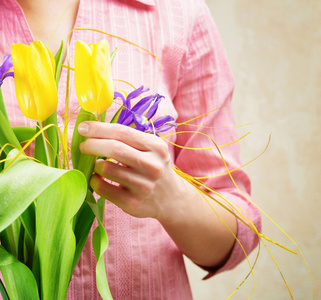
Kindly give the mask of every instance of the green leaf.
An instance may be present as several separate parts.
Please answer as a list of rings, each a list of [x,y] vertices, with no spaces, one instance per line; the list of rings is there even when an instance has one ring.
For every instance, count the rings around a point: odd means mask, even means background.
[[[101,197],[100,198],[96,203],[96,201],[92,193],[88,190],[87,193],[86,201],[89,205],[90,207],[97,219],[102,221],[103,220],[105,204],[105,199]]]
[[[6,143],[12,144],[4,148],[4,152],[7,154],[13,149],[18,148],[16,149],[21,149],[21,148],[20,144],[13,131],[7,119],[4,115],[2,111],[0,111],[0,125],[1,123],[0,130],[0,148],[4,146]]]
[[[7,251],[11,253],[10,244],[8,236],[6,230],[5,230],[0,233],[0,243]]]
[[[96,119],[93,114],[86,111],[81,108],[77,118],[75,126],[72,140],[71,145],[71,153],[73,168],[81,171],[85,176],[88,183],[92,174],[96,158],[95,156],[85,155],[80,152],[79,146],[81,142],[86,141],[87,137],[82,136],[78,131],[79,124],[85,121],[95,121]]]
[[[91,193],[89,196],[87,192],[87,196],[86,200],[89,204],[97,219],[98,225],[93,232],[92,241],[93,248],[97,262],[96,267],[96,278],[97,288],[101,296],[105,300],[111,300],[112,298],[107,279],[106,271],[105,266],[104,254],[108,247],[109,242],[108,238],[107,233],[103,225],[103,221],[105,205],[105,199],[101,197],[96,202]]]
[[[3,114],[5,118],[9,121],[6,110],[4,103],[3,98],[1,87],[0,88],[0,110]]]
[[[71,274],[75,250],[75,236],[73,232],[73,219],[85,199],[87,187],[87,183],[82,173],[76,170],[69,171],[48,167],[20,157],[0,175],[0,232],[9,225],[24,212],[27,207],[36,199],[36,240],[34,262],[33,270],[35,274],[37,283],[39,272],[42,294],[42,298],[47,299],[65,299]],[[13,150],[12,156],[18,151]]]
[[[96,120],[95,116],[91,113],[88,112],[81,108],[78,114],[78,115],[74,129],[71,145],[71,155],[73,167],[74,169],[78,169],[79,160],[89,155],[84,155],[80,153],[79,147],[80,143],[86,140],[87,138],[82,135],[78,132],[78,128],[79,124],[85,121],[94,121]]]
[[[55,56],[56,68],[55,75],[55,79],[57,88],[58,88],[60,76],[62,63],[63,57],[63,50],[64,48],[63,41],[62,41],[59,49]]]
[[[110,123],[116,123],[119,117],[122,110],[123,110],[124,106],[122,105],[117,111],[111,120]]]
[[[31,203],[29,207],[21,214],[20,219],[24,227],[32,242],[34,243],[35,239],[35,204],[33,203]]]
[[[27,141],[33,138],[33,137],[36,133],[36,128],[28,127],[12,127],[13,131],[17,138],[20,143]]]
[[[20,233],[21,223],[19,219],[17,219],[11,223],[5,230],[5,235],[7,239],[5,245],[7,242],[10,250],[11,251],[9,252],[17,258],[18,258],[19,238]]]
[[[85,201],[82,205],[82,206],[78,212],[77,216],[75,218],[75,226],[74,231],[76,239],[76,247],[73,264],[72,270],[74,270],[79,259],[86,242],[92,225],[95,218],[95,216],[93,212],[87,202]],[[89,190],[88,193],[92,193]]]
[[[34,240],[32,240],[28,234],[25,234],[24,237],[24,262],[28,267],[28,268],[32,270],[34,253]]]
[[[112,64],[113,61],[115,57],[117,52],[117,47],[110,55],[110,63]]]
[[[17,257],[20,262],[25,263],[24,256],[24,250],[25,244],[24,246],[25,234],[25,230],[23,226],[20,226],[19,236],[18,243],[18,255]]]
[[[73,219],[77,212],[80,208],[86,196],[87,184],[83,175],[75,169],[66,173],[71,175],[67,178],[61,177],[57,180],[57,184],[53,184],[39,195],[36,202],[36,237],[35,254],[38,258],[40,263],[41,287],[42,292],[41,297],[44,299],[66,299],[69,282],[72,274],[72,269],[76,245],[76,239],[73,230]]]
[[[92,240],[93,248],[97,262],[96,269],[96,281],[98,290],[101,296],[105,300],[113,300],[108,284],[107,277],[105,268],[104,253],[107,249],[109,243],[107,234],[102,222],[98,219],[98,227],[94,230]]]
[[[18,157],[12,165],[0,174],[0,232],[10,225],[14,220],[18,218],[33,201],[47,188],[61,177],[66,176],[66,181],[70,177],[75,176],[72,174],[77,173],[77,177],[79,172],[75,170],[67,171],[48,167],[22,157]],[[9,156],[13,157],[17,154],[18,150],[12,150]]]
[[[6,155],[4,151],[3,150],[0,154],[0,161],[4,160],[6,157]],[[0,165],[0,172],[3,170],[4,166],[4,162],[1,162]],[[1,149],[1,145],[0,147]]]
[[[9,297],[6,290],[4,285],[1,279],[0,280],[0,293],[3,299],[4,300],[9,300]]]
[[[57,114],[55,111],[46,121],[45,119],[44,126],[46,126],[52,124],[56,125],[56,126],[52,126],[47,129],[48,140],[50,145],[49,150],[52,154],[54,165],[54,167],[58,167],[58,158],[57,154],[59,153],[59,138],[57,129]],[[38,160],[47,165],[48,165],[42,134],[41,134],[36,138],[35,145],[35,152],[34,157]],[[40,127],[38,122],[38,125],[36,129],[36,133],[40,131]]]
[[[0,245],[0,269],[5,282],[8,294],[11,299],[19,299],[34,300],[39,299],[38,288],[34,277],[32,273],[29,268],[22,263],[17,260],[13,255],[9,253]]]
[[[43,138],[41,133],[35,140],[34,158],[39,161],[46,165],[48,164],[45,149]],[[38,121],[36,129],[36,132],[37,134],[40,130],[40,126]],[[53,149],[49,149],[50,152]]]

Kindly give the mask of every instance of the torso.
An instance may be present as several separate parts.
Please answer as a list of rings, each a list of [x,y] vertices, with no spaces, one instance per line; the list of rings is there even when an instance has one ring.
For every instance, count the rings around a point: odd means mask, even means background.
[[[190,115],[201,114],[203,108],[210,110],[215,103],[210,102],[202,105],[193,105],[192,97],[195,93],[194,85],[185,90],[185,94],[174,100],[179,102],[176,106],[173,100],[179,91],[179,84],[182,77],[181,66],[187,47],[187,40],[194,25],[193,5],[197,6],[200,0],[157,1],[159,5],[151,7],[133,0],[71,0],[71,4],[66,14],[64,13],[69,4],[66,0],[51,0],[48,5],[49,9],[43,9],[41,2],[50,0],[33,0],[33,5],[39,4],[36,9],[41,10],[41,17],[37,19],[28,5],[30,0],[18,0],[24,12],[23,16],[15,0],[0,0],[0,56],[10,53],[11,44],[18,43],[30,44],[36,38],[48,45],[53,54],[58,50],[61,40],[66,40],[71,29],[75,27],[99,29],[127,39],[155,53],[162,63],[163,69],[155,58],[146,52],[119,39],[87,30],[75,30],[70,44],[71,63],[73,67],[73,56],[76,40],[81,40],[87,43],[94,43],[104,38],[108,39],[111,50],[118,48],[117,55],[112,65],[113,77],[124,81],[115,81],[115,88],[130,93],[132,88],[127,82],[138,88],[142,84],[150,89],[150,93],[159,93],[165,96],[158,110],[158,116],[171,115],[176,118],[181,111],[185,120],[191,119]],[[130,217],[112,203],[106,202],[104,221],[107,230],[110,243],[105,255],[108,281],[115,299],[181,299],[188,300],[192,298],[181,252],[170,238],[159,222],[153,219],[139,219]],[[95,279],[95,256],[92,250],[91,233],[70,283],[67,299],[99,299]],[[12,126],[34,126],[33,122],[23,116],[15,99],[13,78],[8,78],[2,88],[5,103]],[[57,112],[59,127],[63,129],[67,70],[63,67],[58,91],[59,101]],[[73,74],[71,71],[70,82],[69,109],[71,114],[79,105],[74,90]],[[70,118],[68,125],[68,137],[70,142],[76,118]],[[115,104],[107,111],[107,119],[111,117],[119,107]],[[169,150],[174,161],[174,146],[169,145]],[[176,135],[168,138],[175,144]],[[181,155],[180,161],[187,162]],[[196,161],[196,156],[188,161]],[[199,71],[203,65],[194,72]],[[58,25],[58,30],[53,34]],[[59,20],[63,16],[59,25]]]
[[[58,50],[63,40],[65,45],[69,34],[74,26],[77,15],[79,4],[79,0],[72,0],[68,1],[62,0],[49,1],[39,0],[17,0],[17,1],[23,10],[31,31],[35,40],[40,40],[55,54]]]

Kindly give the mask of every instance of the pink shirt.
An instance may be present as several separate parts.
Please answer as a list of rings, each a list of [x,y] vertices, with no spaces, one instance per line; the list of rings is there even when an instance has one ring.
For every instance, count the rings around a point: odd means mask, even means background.
[[[218,146],[237,139],[235,130],[230,128],[216,128],[222,126],[230,126],[234,124],[231,104],[234,82],[218,33],[205,2],[200,0],[81,0],[75,27],[95,28],[127,39],[155,53],[160,59],[163,65],[163,71],[155,58],[143,51],[118,39],[90,31],[75,31],[71,43],[71,54],[77,39],[92,43],[107,37],[111,49],[118,48],[118,52],[112,67],[114,78],[125,80],[137,87],[141,85],[150,88],[150,92],[163,94],[166,98],[160,106],[158,115],[169,114],[177,118],[177,123],[188,120],[219,107],[224,107],[190,123],[200,125],[198,129],[214,138]],[[129,216],[113,204],[107,202],[104,223],[107,229],[110,242],[106,255],[107,276],[114,299],[192,299],[191,293],[181,252],[158,222],[153,219],[140,219]],[[33,37],[22,11],[15,0],[0,0],[0,56],[10,53],[10,45],[17,42],[29,44],[33,41]],[[198,151],[182,149],[169,145],[170,154],[176,165],[184,171],[194,176],[203,176],[219,174],[226,171],[217,150]],[[91,245],[91,235],[73,275],[68,294],[68,299],[100,299],[95,284],[95,260]],[[242,208],[260,230],[260,216],[256,208],[242,197],[227,175],[206,180],[205,182]],[[15,99],[13,80],[8,78],[2,86],[3,95],[12,126],[34,126],[22,114]],[[213,146],[207,139],[197,133],[172,135],[171,141],[190,147],[204,147]],[[238,238],[248,254],[257,244],[258,240],[255,234],[242,223],[238,221]],[[234,144],[220,148],[230,169],[236,168],[240,165],[238,144]],[[210,275],[235,267],[245,256],[237,242],[230,257],[224,266],[218,270],[210,270]],[[59,88],[59,104],[57,112],[61,127],[63,123],[66,72],[65,68],[62,73]],[[232,173],[236,182],[245,195],[250,196],[250,182],[242,169]],[[72,77],[71,84],[70,113],[78,106]],[[130,92],[131,88],[127,84],[116,81],[116,88]],[[198,127],[186,125],[178,127],[178,131],[195,131]],[[75,120],[69,123],[69,138],[70,140]],[[110,119],[118,106],[114,106],[107,112]]]

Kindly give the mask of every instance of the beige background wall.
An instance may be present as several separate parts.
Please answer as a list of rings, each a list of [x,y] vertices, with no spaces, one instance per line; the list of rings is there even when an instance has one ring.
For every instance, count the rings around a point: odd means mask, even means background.
[[[315,280],[316,290],[316,299],[321,299],[321,203],[320,199],[321,189],[321,20],[321,0],[227,0],[207,0],[208,4],[221,34],[236,80],[236,87],[234,97],[234,106],[237,125],[251,122],[255,124],[239,130],[240,135],[250,130],[251,135],[241,142],[243,163],[250,160],[263,150],[271,132],[273,137],[266,153],[246,169],[252,179],[252,193],[256,203],[282,227],[301,247]],[[205,273],[189,263],[188,268],[195,300],[224,299],[235,289],[248,272],[248,265],[244,262],[234,270],[217,276],[207,281],[200,281]],[[291,299],[276,268],[266,250],[263,248],[255,271],[255,287],[252,299],[268,300],[275,299]],[[293,255],[268,244],[281,268],[293,294],[294,299],[312,299],[312,284],[301,257]],[[263,217],[264,234],[292,248],[291,242],[281,234],[272,223]],[[247,282],[231,299],[247,299],[252,289],[252,281],[250,277]]]

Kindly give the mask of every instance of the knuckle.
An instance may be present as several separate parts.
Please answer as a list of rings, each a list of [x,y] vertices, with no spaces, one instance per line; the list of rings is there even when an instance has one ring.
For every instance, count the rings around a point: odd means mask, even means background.
[[[111,170],[112,166],[110,162],[105,161],[102,165],[102,173],[106,176],[111,173]]]
[[[90,121],[86,122],[88,126],[88,131],[87,135],[93,136],[94,137],[98,136],[101,130],[101,129],[98,128],[97,123],[98,122],[93,121]]]
[[[159,155],[162,159],[167,160],[169,157],[168,144],[163,141],[159,139],[158,143],[157,141],[156,144],[156,148]]]
[[[124,156],[124,155],[126,151],[122,143],[116,140],[109,140],[108,143],[109,151],[111,155],[111,157],[120,157]]]
[[[100,195],[105,192],[104,185],[104,181],[102,180],[97,180],[93,181],[92,179],[91,184],[92,188],[94,189],[96,193]]]
[[[152,174],[154,179],[158,179],[162,177],[164,173],[164,166],[163,164],[158,162],[159,163],[154,163],[152,166],[152,170],[151,174]]]
[[[139,187],[139,194],[142,196],[140,197],[146,198],[150,197],[153,193],[154,189],[154,185],[150,182],[144,181],[146,182],[141,183]]]
[[[136,175],[132,173],[134,172],[126,171],[128,172],[123,172],[116,174],[120,177],[126,182],[127,182],[129,186],[137,186],[139,184],[139,180]]]
[[[149,178],[154,181],[159,179],[164,176],[165,170],[165,165],[162,160],[159,160],[156,159],[148,161],[147,165],[145,165],[145,171]]]
[[[95,187],[95,189],[96,193],[100,195],[104,192],[103,185],[101,183],[97,183]]]
[[[116,125],[117,135],[118,135],[120,139],[125,140],[127,140],[130,135],[132,134],[130,128],[128,126],[120,125],[122,124],[118,124]]]

